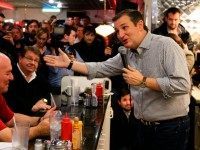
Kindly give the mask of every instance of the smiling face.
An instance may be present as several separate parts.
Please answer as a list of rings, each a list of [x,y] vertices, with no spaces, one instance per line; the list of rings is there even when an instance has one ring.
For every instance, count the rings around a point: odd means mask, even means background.
[[[131,48],[135,49],[139,46],[143,39],[146,34],[146,31],[144,29],[144,24],[142,20],[138,21],[135,25],[131,20],[130,17],[126,15],[122,15],[121,17],[114,22],[115,27],[118,39],[121,41],[126,48]]]
[[[39,56],[35,54],[35,53],[31,51],[27,51],[24,56],[25,57],[21,56],[19,58],[19,64],[20,68],[26,76],[30,75],[31,74],[37,70],[39,61]]]
[[[0,72],[0,94],[7,92],[9,85],[9,83],[12,79],[13,81],[12,68],[10,59],[6,56],[4,54],[0,53],[0,69],[1,67]]]

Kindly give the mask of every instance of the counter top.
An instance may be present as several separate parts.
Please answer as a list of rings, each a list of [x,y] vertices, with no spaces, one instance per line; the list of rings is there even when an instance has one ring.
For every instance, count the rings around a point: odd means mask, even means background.
[[[104,100],[104,104],[95,108],[90,107],[86,107],[82,105],[76,106],[62,106],[60,109],[63,114],[68,113],[68,115],[72,118],[76,116],[80,117],[79,118],[83,123],[83,135],[82,150],[96,150],[102,127],[107,106],[109,98],[106,100]],[[34,146],[35,140],[31,140],[30,142],[29,140],[29,150],[34,150]],[[41,139],[45,139],[47,138],[43,138]]]

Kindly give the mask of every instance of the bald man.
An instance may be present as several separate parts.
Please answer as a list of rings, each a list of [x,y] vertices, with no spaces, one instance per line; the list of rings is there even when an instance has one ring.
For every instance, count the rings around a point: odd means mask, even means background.
[[[0,141],[11,141],[12,139],[12,134],[11,129],[14,125],[13,117],[14,118],[15,116],[15,120],[18,122],[29,122],[31,127],[30,130],[29,135],[29,139],[33,139],[39,136],[45,136],[49,135],[50,131],[49,130],[49,121],[48,117],[50,112],[54,110],[56,108],[53,108],[46,113],[42,118],[38,117],[32,117],[17,113],[14,113],[8,106],[3,96],[3,93],[7,92],[9,86],[9,82],[13,79],[11,62],[10,60],[5,54],[1,53],[0,54]]]

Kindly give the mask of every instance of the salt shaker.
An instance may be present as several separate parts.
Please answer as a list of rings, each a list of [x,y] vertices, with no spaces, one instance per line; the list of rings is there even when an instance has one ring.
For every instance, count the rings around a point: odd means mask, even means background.
[[[34,146],[34,150],[43,150],[44,149],[42,141],[42,139],[36,139],[35,142]]]

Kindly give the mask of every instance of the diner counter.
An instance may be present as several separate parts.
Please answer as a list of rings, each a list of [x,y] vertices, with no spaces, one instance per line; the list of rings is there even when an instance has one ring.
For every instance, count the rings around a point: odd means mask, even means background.
[[[110,108],[110,95],[108,99],[104,100],[104,104],[95,108],[91,107],[86,107],[82,105],[76,106],[62,106],[60,109],[63,115],[67,113],[71,118],[78,116],[79,118],[83,123],[83,135],[82,146],[82,150],[96,150],[101,148],[99,147],[102,147],[102,143],[99,144],[99,140],[102,134],[102,127],[104,126],[106,118],[110,120],[110,116],[106,116],[106,112],[108,112],[107,108]],[[33,141],[29,141],[29,150],[34,150],[34,146],[35,140],[31,140]],[[110,123],[106,123],[108,124],[107,130],[109,130],[106,132],[110,132]],[[102,140],[108,144],[107,148],[109,145],[109,139],[107,140]],[[109,133],[107,133],[108,139],[109,137],[110,139]],[[44,140],[47,138],[41,138]],[[106,146],[104,145],[103,145],[104,148]]]

